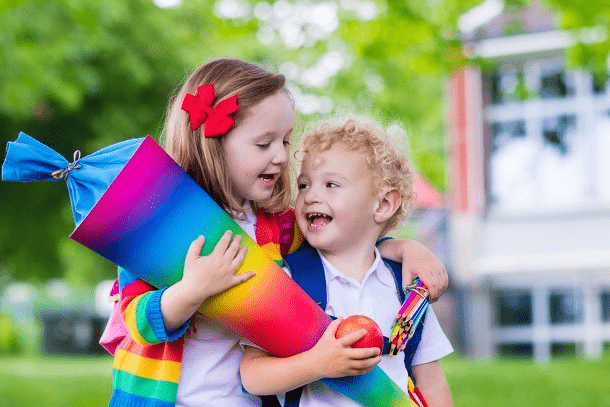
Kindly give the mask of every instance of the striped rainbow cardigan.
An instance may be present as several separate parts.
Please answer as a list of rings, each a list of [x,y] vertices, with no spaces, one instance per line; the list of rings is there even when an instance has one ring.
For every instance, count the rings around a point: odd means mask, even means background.
[[[129,334],[120,343],[114,356],[113,395],[109,403],[110,407],[175,407],[184,344],[183,337],[189,326],[190,321],[173,331],[168,332],[165,328],[160,308],[161,296],[166,288],[158,289],[140,279],[136,278],[128,271],[119,267],[120,307],[121,313]],[[304,238],[296,225],[294,209],[283,213],[269,214],[259,211],[257,215],[256,240],[263,250],[281,266],[282,256],[293,252],[301,246]]]

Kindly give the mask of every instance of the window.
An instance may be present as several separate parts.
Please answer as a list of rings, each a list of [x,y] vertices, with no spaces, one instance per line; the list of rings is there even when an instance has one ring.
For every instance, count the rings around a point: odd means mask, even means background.
[[[525,122],[522,120],[515,120],[517,121],[497,122],[491,124],[492,148],[492,152],[502,148],[506,143],[510,143],[511,139],[520,138],[525,137]]]
[[[500,105],[510,101],[515,101],[522,100],[528,97],[529,93],[525,88],[523,72],[515,70],[514,67],[508,67],[508,69],[497,71],[489,77],[490,91],[489,99],[492,105]]]
[[[570,152],[569,150],[572,146],[571,140],[568,139],[574,131],[576,119],[574,115],[564,115],[557,117],[548,117],[543,120],[543,137],[545,145],[554,148],[564,156]]]
[[[498,352],[501,356],[523,358],[533,358],[533,345],[530,343],[512,343],[508,344],[498,344]]]
[[[552,71],[542,75],[540,86],[540,95],[542,99],[563,98],[574,95],[574,87],[571,80],[571,76],[568,77],[564,71]]]
[[[610,114],[607,101],[596,96],[600,92],[608,93],[603,82],[583,72],[566,69],[564,61],[557,59],[537,59],[504,64],[494,73],[487,76],[489,105],[485,107],[486,130],[489,138],[488,174],[486,179],[490,204],[508,212],[532,211],[537,212],[553,209],[567,211],[593,204],[610,202],[610,162],[607,158],[610,151]]]
[[[492,123],[490,128],[492,140],[491,147],[489,180],[491,201],[495,204],[510,208],[524,208],[542,206],[551,207],[582,202],[588,191],[587,186],[586,145],[576,134],[576,115],[571,115],[546,116],[540,121],[539,133],[527,133],[525,120]]]
[[[605,322],[610,322],[610,292],[606,291],[601,294],[602,321]]]
[[[601,94],[605,92],[608,78],[601,78],[596,75],[595,74],[592,78],[592,90],[594,94]]]
[[[582,322],[583,318],[583,296],[581,291],[556,291],[551,294],[550,299],[550,320],[552,324],[574,324]]]
[[[577,351],[577,347],[575,343],[551,343],[551,357],[569,357],[576,356]]]
[[[499,326],[513,326],[532,325],[532,301],[531,294],[525,290],[503,290],[495,292],[496,324]]]

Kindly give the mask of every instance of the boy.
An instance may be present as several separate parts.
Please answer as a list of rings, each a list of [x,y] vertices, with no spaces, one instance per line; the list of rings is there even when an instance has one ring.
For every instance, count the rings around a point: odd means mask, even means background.
[[[383,262],[375,245],[376,241],[406,216],[408,208],[413,199],[412,178],[406,159],[392,143],[386,132],[377,125],[351,119],[341,123],[324,124],[304,137],[302,149],[304,154],[301,171],[297,181],[298,191],[295,207],[298,224],[310,245],[317,250],[323,264],[327,295],[326,312],[334,316],[364,314],[375,320],[387,337],[400,305],[393,274]],[[409,379],[404,357],[380,357],[378,348],[353,349],[349,346],[364,335],[363,329],[336,340],[334,335],[341,318],[332,323],[317,344],[310,350],[289,358],[275,358],[247,342],[241,366],[241,376],[244,389],[255,394],[282,393],[306,384],[300,399],[300,407],[325,406],[356,406],[355,402],[316,380],[324,377],[339,377],[369,372],[377,363],[406,392]],[[430,307],[425,317],[422,338],[413,360],[412,374],[430,407],[453,406],[449,389],[438,360],[453,351]]]

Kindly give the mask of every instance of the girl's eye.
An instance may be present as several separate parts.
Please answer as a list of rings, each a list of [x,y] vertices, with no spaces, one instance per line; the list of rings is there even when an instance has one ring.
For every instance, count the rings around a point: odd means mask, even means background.
[[[265,150],[269,148],[270,144],[271,143],[264,143],[262,144],[257,144],[257,148],[258,147],[263,150]]]
[[[283,140],[283,144],[286,146],[290,146],[290,141],[288,140]]]
[[[339,186],[337,183],[333,182],[327,182],[326,187],[331,188],[335,188]]]
[[[299,183],[297,186],[297,187],[299,190],[303,189],[307,187],[307,184],[303,183]]]

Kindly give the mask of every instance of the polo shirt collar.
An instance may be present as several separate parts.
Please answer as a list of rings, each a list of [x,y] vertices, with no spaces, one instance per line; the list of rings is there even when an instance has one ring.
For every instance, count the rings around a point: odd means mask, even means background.
[[[380,282],[387,286],[392,287],[396,285],[394,277],[388,267],[385,265],[377,248],[374,249],[375,258],[373,263],[367,271],[363,280],[363,284],[366,281],[370,274],[374,274]],[[318,249],[318,253],[322,261],[328,282],[334,279],[345,279],[355,281],[351,278],[346,276],[342,273],[324,257],[322,253]]]

